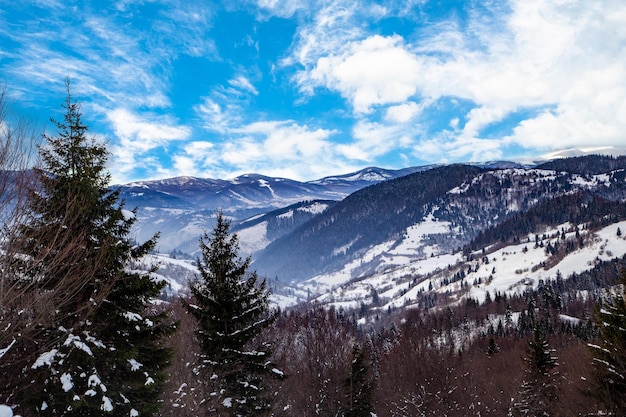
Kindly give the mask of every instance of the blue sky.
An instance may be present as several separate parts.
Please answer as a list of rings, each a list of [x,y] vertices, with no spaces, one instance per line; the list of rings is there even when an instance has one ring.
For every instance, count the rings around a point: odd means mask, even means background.
[[[307,180],[373,166],[395,168],[432,163],[526,159],[563,149],[626,145],[626,3],[622,0],[494,0],[476,1],[434,0],[346,1],[249,0],[216,2],[175,0],[65,1],[48,0],[26,1],[0,0],[0,83],[4,84],[12,109],[51,132],[49,117],[61,117],[65,77],[70,77],[73,97],[82,103],[84,118],[92,134],[109,142],[110,168],[115,183],[188,175],[223,179],[250,172]]]

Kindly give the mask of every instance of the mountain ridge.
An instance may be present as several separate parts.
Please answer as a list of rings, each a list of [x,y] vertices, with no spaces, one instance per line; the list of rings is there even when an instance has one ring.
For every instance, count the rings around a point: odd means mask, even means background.
[[[471,297],[484,297],[487,291],[508,289],[522,291],[525,285],[534,285],[560,268],[570,272],[583,271],[593,266],[596,258],[608,263],[613,255],[621,256],[626,250],[623,240],[613,237],[620,228],[626,231],[623,203],[626,199],[626,157],[601,157],[590,155],[546,162],[530,167],[498,162],[495,169],[492,164],[455,164],[430,167],[402,177],[378,182],[362,188],[341,200],[310,200],[258,213],[233,222],[233,228],[247,254],[253,254],[252,270],[267,278],[274,291],[274,297],[285,305],[311,298],[340,307],[371,303],[372,294],[377,293],[381,307],[395,308],[402,305],[431,305],[435,295],[447,297],[467,288]],[[245,180],[257,185],[261,177],[247,176]],[[204,219],[212,214],[205,209]],[[470,277],[463,282],[460,276]]]
[[[570,161],[573,168],[566,172],[564,166],[558,166],[559,170],[548,170],[547,166],[528,169],[517,168],[489,170],[466,165],[451,165],[420,172],[365,188],[354,193],[333,207],[301,226],[292,233],[274,241],[256,256],[253,266],[262,274],[297,281],[319,274],[328,273],[364,256],[371,248],[384,244],[390,248],[407,245],[405,238],[407,228],[418,226],[423,229],[431,218],[438,233],[424,233],[421,244],[448,253],[467,244],[482,231],[534,206],[543,201],[580,191],[586,191],[610,200],[623,200],[626,196],[626,185],[624,178],[625,159],[584,157],[589,166],[579,174],[575,168],[582,160],[574,159]],[[361,261],[360,274],[373,273],[382,267],[389,266],[391,261],[379,257],[368,262]],[[472,173],[463,181],[446,183],[441,177],[451,179],[455,169]],[[588,172],[598,172],[598,162],[610,171],[592,176]],[[433,192],[425,194],[424,201],[414,198],[430,186]],[[411,257],[421,256],[416,248]],[[360,223],[353,218],[366,219]]]

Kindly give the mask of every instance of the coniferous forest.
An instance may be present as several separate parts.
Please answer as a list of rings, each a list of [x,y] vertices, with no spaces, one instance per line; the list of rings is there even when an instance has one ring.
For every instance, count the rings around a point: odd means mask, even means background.
[[[413,307],[380,309],[376,292],[371,308],[338,308],[305,303],[281,311],[270,303],[269,283],[252,270],[250,258],[240,256],[239,241],[224,213],[218,211],[216,226],[200,237],[197,273],[185,294],[164,295],[165,282],[153,278],[158,265],[147,271],[138,267],[140,260],[154,249],[160,236],[138,243],[130,232],[136,220],[136,208],[126,206],[106,171],[107,145],[90,135],[79,105],[71,96],[69,79],[62,120],[52,120],[56,133],[46,134],[37,150],[38,162],[33,170],[21,156],[33,137],[21,126],[3,128],[0,181],[2,218],[0,266],[0,416],[406,416],[626,416],[626,259],[599,261],[587,272],[544,280],[520,293],[488,293],[483,301],[469,297],[454,299],[452,294],[422,292]],[[540,222],[601,224],[626,217],[624,205],[586,194],[573,193],[539,205],[483,232],[463,250],[469,255],[480,248],[532,232]],[[428,174],[429,189],[404,191],[404,199],[426,203],[422,195],[444,191],[482,169],[469,167],[453,170],[446,176]],[[587,243],[582,233],[578,240],[545,249],[553,255]],[[379,218],[371,227],[393,222],[410,225],[410,218],[400,218],[389,212],[389,218]],[[349,198],[370,203],[369,188]],[[540,236],[528,244],[544,245]],[[463,282],[460,271],[450,279]]]

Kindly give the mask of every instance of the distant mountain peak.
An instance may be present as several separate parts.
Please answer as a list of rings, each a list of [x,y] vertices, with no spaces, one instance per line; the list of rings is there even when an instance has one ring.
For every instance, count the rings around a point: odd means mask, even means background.
[[[397,170],[387,169],[376,167],[367,167],[355,172],[339,175],[328,176],[317,180],[309,181],[310,184],[324,185],[344,183],[375,183],[395,178],[431,168],[437,165],[430,165],[426,166],[411,167]]]
[[[542,155],[540,159],[546,160],[559,159],[591,155],[600,155],[615,156],[626,155],[626,146],[601,146],[599,147],[577,148],[573,148],[556,151]]]

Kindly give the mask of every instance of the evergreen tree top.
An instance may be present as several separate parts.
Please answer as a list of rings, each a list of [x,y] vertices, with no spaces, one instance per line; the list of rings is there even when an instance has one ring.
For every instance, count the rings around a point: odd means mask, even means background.
[[[51,122],[57,127],[57,136],[43,134],[46,144],[40,147],[40,153],[45,169],[53,176],[77,180],[90,181],[97,180],[96,185],[100,187],[108,185],[111,175],[104,169],[109,154],[105,144],[99,142],[93,137],[87,137],[88,127],[81,120],[82,116],[80,104],[72,98],[70,91],[70,83],[69,78],[66,82],[67,95],[62,107],[64,111],[63,122],[51,117]]]

